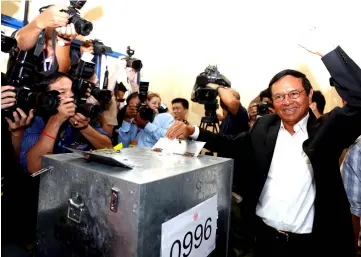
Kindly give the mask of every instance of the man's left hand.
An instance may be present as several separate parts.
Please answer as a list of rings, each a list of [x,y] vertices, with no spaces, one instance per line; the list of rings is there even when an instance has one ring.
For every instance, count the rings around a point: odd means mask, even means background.
[[[82,130],[88,127],[90,122],[90,119],[86,117],[80,113],[76,113],[74,116],[69,119],[71,124],[76,128],[80,130]]]
[[[9,130],[13,133],[15,133],[21,130],[23,131],[24,127],[29,125],[32,120],[34,116],[34,110],[30,110],[29,115],[29,116],[25,114],[25,113],[22,109],[18,108],[13,112],[14,122],[10,119],[6,117],[5,118],[6,120],[9,125]],[[20,114],[20,118],[19,116]]]
[[[59,40],[67,41],[67,43],[69,43],[73,40],[74,40],[77,35],[74,25],[74,24],[70,23],[72,24],[67,24],[67,26],[59,27],[54,30],[56,31],[58,38],[59,36]]]

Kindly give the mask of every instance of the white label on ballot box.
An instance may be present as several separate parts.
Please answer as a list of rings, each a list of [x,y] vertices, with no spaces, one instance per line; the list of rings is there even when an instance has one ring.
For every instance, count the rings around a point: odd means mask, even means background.
[[[206,257],[215,249],[216,243],[216,235],[218,214],[217,207],[217,194],[209,199],[203,202],[189,210],[162,224],[161,253],[161,257]]]

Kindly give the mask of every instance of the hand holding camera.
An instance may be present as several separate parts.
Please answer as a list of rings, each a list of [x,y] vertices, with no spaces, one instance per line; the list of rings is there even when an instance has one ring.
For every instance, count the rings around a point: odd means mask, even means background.
[[[68,8],[65,6],[61,6],[55,5],[49,7],[43,11],[40,15],[35,18],[35,22],[37,27],[42,30],[46,28],[54,28],[63,27],[67,25],[68,24],[68,20],[70,16],[66,12],[60,11]]]
[[[125,121],[129,122],[132,118],[135,118],[138,112],[138,109],[136,105],[134,104],[130,104],[126,107],[125,120]]]
[[[63,123],[71,117],[75,115],[76,111],[76,106],[74,103],[74,99],[72,98],[65,98],[63,99],[62,99],[58,108],[58,112],[56,115],[58,119],[61,124]]]
[[[22,109],[18,108],[15,109],[17,110],[13,112],[14,121],[13,121],[9,118],[5,117],[6,120],[9,125],[9,130],[13,133],[20,132],[18,131],[29,125],[32,120],[34,116],[34,109],[30,110],[29,115],[26,115],[24,111]],[[23,130],[21,130],[20,134],[21,132],[22,134]]]
[[[2,86],[1,89],[1,109],[5,109],[10,107],[14,105],[16,102],[16,97],[15,99],[16,93],[14,92],[15,88],[11,86]]]
[[[76,128],[80,130],[82,130],[88,127],[90,122],[90,119],[86,117],[80,113],[76,113],[74,116],[69,119],[71,124]]]
[[[65,26],[59,27],[54,30],[56,31],[58,38],[59,36],[58,40],[66,40],[69,45],[71,41],[74,40],[77,35],[74,25],[74,24],[70,23],[72,24],[68,24]]]

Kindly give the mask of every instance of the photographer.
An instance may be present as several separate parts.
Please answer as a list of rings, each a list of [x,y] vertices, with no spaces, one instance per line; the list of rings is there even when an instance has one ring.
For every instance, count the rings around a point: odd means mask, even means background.
[[[275,113],[273,106],[272,97],[268,89],[264,89],[266,90],[261,91],[259,95],[260,102],[259,103],[255,102],[251,102],[248,108],[248,112],[250,119],[250,120],[249,124],[251,128],[255,122],[258,118],[263,116],[269,114]]]
[[[41,167],[41,156],[52,153],[59,153],[66,152],[63,146],[85,150],[104,148],[111,148],[111,136],[104,132],[96,122],[92,122],[82,114],[77,112],[77,107],[74,103],[72,88],[72,81],[64,74],[56,72],[45,79],[38,87],[44,87],[44,90],[55,90],[59,92],[60,105],[56,114],[50,116],[36,117],[31,126],[25,130],[25,134],[22,142],[20,160],[24,169],[31,173],[38,171]]]
[[[155,93],[148,93],[146,102],[147,106],[142,106],[138,109],[137,106],[139,102],[139,98],[133,98],[128,104],[126,110],[124,119],[122,125],[119,129],[118,134],[119,132],[118,143],[123,143],[123,147],[128,147],[132,144],[142,147],[150,147],[154,146],[157,141],[162,137],[164,137],[167,131],[174,122],[174,119],[172,115],[168,113],[157,114],[159,106],[161,100],[159,95]],[[147,113],[151,112],[155,115],[154,120],[146,120],[142,118],[140,112],[140,108],[148,108]]]
[[[18,43],[18,48],[23,51],[28,51],[35,47],[38,41],[40,34],[45,30],[45,45],[43,51],[43,62],[45,71],[49,70],[54,63],[54,55],[56,56],[58,64],[58,71],[63,72],[68,72],[71,64],[70,55],[70,46],[71,42],[77,35],[73,24],[68,24],[69,14],[60,10],[67,9],[67,6],[57,6],[53,5],[48,7],[43,11],[31,22],[17,31],[15,37]],[[52,34],[55,29],[56,35],[56,43],[55,53],[52,44]]]
[[[32,242],[32,238],[29,217],[28,197],[30,192],[27,178],[21,169],[19,164],[20,146],[22,138],[24,134],[24,128],[29,125],[32,120],[35,112],[32,110],[27,114],[19,108],[13,112],[13,121],[2,114],[1,125],[2,130],[1,135],[1,146],[2,150],[1,155],[1,171],[2,175],[1,188],[2,195],[1,200],[2,209],[1,214],[2,223],[1,256],[29,256],[26,251],[24,246]],[[16,95],[14,91],[14,87],[6,85],[1,87],[1,110],[14,106],[16,99]],[[17,199],[21,199],[25,202],[19,206]]]

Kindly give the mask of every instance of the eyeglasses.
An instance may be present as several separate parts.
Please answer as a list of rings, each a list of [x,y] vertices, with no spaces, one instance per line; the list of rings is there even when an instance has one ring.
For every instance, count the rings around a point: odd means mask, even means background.
[[[284,101],[286,95],[291,99],[295,99],[299,98],[302,92],[306,90],[304,88],[302,91],[296,90],[294,90],[286,94],[281,94],[277,94],[272,97],[273,101],[278,103]]]

